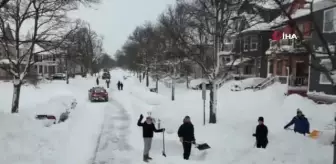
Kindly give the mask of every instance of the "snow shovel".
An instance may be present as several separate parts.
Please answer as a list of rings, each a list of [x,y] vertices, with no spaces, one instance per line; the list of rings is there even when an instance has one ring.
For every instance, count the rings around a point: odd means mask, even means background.
[[[316,139],[320,136],[321,132],[322,131],[314,130],[309,134],[309,136],[310,138],[315,139]]]
[[[195,144],[197,149],[203,151],[201,150],[205,150],[211,148],[207,143],[204,143],[200,144]]]
[[[163,130],[162,134],[163,132],[163,147],[162,154],[165,158],[166,157],[165,148],[165,139],[164,134],[165,132]]]

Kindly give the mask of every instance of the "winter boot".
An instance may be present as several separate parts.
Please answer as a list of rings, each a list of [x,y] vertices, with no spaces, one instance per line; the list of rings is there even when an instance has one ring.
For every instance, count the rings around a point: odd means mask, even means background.
[[[150,155],[147,155],[147,159],[152,160],[151,156],[150,158],[149,156]]]
[[[148,159],[147,155],[144,155],[143,158],[144,163],[145,162],[149,162]]]

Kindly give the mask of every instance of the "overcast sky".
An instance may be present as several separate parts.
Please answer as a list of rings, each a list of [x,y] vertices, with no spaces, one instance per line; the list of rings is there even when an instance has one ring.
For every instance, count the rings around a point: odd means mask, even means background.
[[[159,14],[165,10],[168,4],[174,4],[176,0],[101,0],[104,2],[99,5],[93,6],[93,8],[82,8],[78,11],[71,13],[72,17],[80,18],[90,23],[91,26],[95,31],[104,36],[104,47],[105,51],[111,55],[114,55],[115,51],[119,49],[130,35],[137,25],[142,25],[146,20],[152,21],[156,21]]]

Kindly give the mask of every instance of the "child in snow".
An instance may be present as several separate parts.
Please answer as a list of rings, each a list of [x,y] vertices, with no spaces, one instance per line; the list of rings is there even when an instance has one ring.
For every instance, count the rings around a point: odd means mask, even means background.
[[[149,157],[149,152],[151,148],[152,139],[154,134],[153,132],[163,132],[165,131],[164,127],[163,129],[156,129],[154,124],[152,118],[148,116],[146,119],[146,121],[142,123],[143,115],[141,114],[139,119],[137,123],[137,125],[142,127],[143,131],[144,147],[143,157],[143,161],[147,162],[153,158]]]
[[[305,116],[300,109],[297,109],[297,114],[294,118],[293,116],[293,119],[283,128],[286,129],[290,126],[294,124],[294,130],[295,134],[297,132],[304,135],[307,133],[308,135],[310,132],[310,125],[308,120]]]
[[[186,160],[188,160],[190,155],[192,144],[195,144],[194,129],[194,128],[193,124],[192,124],[189,116],[186,116],[183,121],[183,124],[179,127],[178,132],[178,136],[180,139],[181,144],[182,142],[184,152],[183,154],[183,158]]]
[[[264,119],[263,117],[259,117],[258,119],[258,123],[259,123],[256,128],[256,132],[252,135],[255,137],[256,137],[256,147],[259,148],[266,148],[266,147],[268,143],[268,137],[267,139],[268,133],[268,129],[266,125],[264,125]]]

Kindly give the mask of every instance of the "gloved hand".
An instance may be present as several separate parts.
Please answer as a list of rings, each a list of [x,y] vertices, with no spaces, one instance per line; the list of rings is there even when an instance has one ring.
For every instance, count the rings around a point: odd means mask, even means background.
[[[256,137],[256,134],[251,135],[255,137]]]
[[[141,113],[140,118],[141,119],[143,119],[143,115]]]
[[[284,127],[285,130],[287,130],[287,127]]]
[[[179,138],[181,143],[183,143],[183,137],[181,137]]]
[[[195,140],[190,143],[195,144],[196,144],[196,141]]]
[[[162,128],[162,132],[165,132],[165,128]]]

